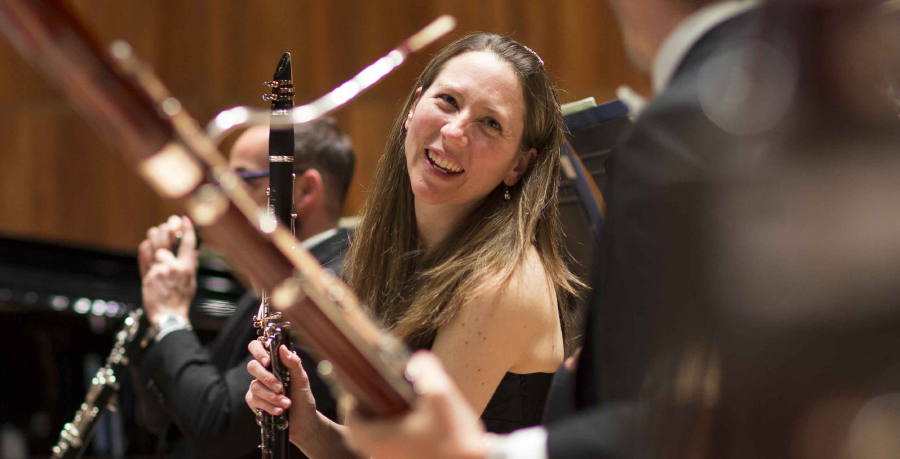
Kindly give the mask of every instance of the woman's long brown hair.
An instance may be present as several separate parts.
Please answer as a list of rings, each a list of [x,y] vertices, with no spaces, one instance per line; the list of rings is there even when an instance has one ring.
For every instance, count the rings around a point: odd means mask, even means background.
[[[376,172],[374,183],[365,200],[362,219],[350,248],[347,267],[350,285],[375,318],[413,348],[430,348],[438,329],[451,320],[463,304],[489,287],[508,282],[516,267],[522,263],[530,246],[536,247],[549,281],[554,288],[560,305],[560,319],[567,332],[571,329],[573,299],[582,283],[567,268],[561,246],[562,234],[557,207],[560,161],[560,147],[563,136],[562,119],[557,94],[540,58],[535,53],[508,37],[485,33],[476,33],[461,38],[443,49],[433,57],[417,81],[395,123]],[[520,147],[524,150],[537,149],[536,157],[516,185],[510,188],[511,200],[504,200],[505,187],[501,182],[446,239],[426,255],[418,239],[412,192],[406,164],[404,147],[406,135],[403,121],[416,99],[416,89],[427,90],[450,59],[469,51],[489,51],[512,66],[520,81],[526,106],[525,125]]]

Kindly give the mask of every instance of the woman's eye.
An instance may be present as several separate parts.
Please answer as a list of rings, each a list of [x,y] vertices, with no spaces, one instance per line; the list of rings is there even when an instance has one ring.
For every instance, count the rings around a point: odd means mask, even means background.
[[[458,105],[456,101],[452,96],[445,94],[440,94],[436,97],[440,100],[449,104],[454,107],[458,107]]]
[[[500,131],[502,127],[499,122],[492,118],[488,118],[484,120],[485,125],[486,125],[492,129]]]

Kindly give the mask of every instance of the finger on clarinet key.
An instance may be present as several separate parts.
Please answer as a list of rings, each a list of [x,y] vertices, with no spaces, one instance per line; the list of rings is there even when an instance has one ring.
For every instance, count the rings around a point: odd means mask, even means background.
[[[252,340],[248,345],[248,349],[255,359],[265,367],[268,366],[269,360],[269,354],[262,343],[258,340]]]
[[[283,395],[276,393],[271,390],[258,380],[256,380],[252,382],[251,381],[250,390],[255,398],[259,400],[267,403],[275,407],[279,407],[286,408],[290,407],[291,403],[290,399]]]
[[[248,371],[263,384],[276,393],[280,393],[283,389],[282,385],[276,376],[270,372],[257,361],[251,360],[248,364]]]

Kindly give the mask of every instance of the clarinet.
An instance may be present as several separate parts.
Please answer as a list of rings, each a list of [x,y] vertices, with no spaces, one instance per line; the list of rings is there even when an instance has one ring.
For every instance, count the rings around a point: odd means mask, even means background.
[[[143,309],[136,309],[125,320],[125,325],[117,334],[116,342],[103,367],[99,369],[87,394],[84,402],[76,413],[73,421],[66,424],[61,431],[57,445],[53,447],[52,459],[76,459],[82,457],[96,428],[101,415],[106,409],[115,410],[120,382],[118,376],[126,369],[129,351],[134,343],[139,343],[142,347],[146,345],[145,339],[137,340],[147,334],[148,324],[143,318]]]
[[[280,224],[290,222],[291,233],[295,233],[293,207],[293,191],[294,131],[292,126],[288,128],[270,128],[269,141],[269,157],[270,185],[267,191],[268,200],[267,211],[261,226],[272,231]],[[283,386],[284,394],[290,394],[290,376],[281,359],[278,350],[282,344],[291,348],[290,322],[281,321],[281,313],[272,311],[269,294],[263,290],[260,308],[253,322],[258,331],[259,339],[269,353],[269,368]],[[281,415],[270,415],[257,408],[257,423],[261,429],[261,459],[285,459],[290,457],[288,410],[284,410]],[[290,53],[283,53],[272,80],[263,84],[272,88],[272,93],[263,95],[263,99],[271,102],[271,118],[284,117],[293,106],[294,93]]]

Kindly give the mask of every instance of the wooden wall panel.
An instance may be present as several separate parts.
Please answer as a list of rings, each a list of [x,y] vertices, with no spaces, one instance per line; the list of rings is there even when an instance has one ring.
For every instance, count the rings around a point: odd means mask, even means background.
[[[298,102],[309,101],[334,87],[388,51],[402,39],[441,13],[455,14],[460,24],[453,35],[419,56],[336,114],[339,122],[353,138],[359,156],[357,172],[344,213],[357,213],[399,106],[432,53],[455,37],[477,30],[510,34],[539,53],[559,85],[563,102],[594,95],[600,101],[613,99],[616,86],[626,83],[647,94],[649,80],[630,69],[623,54],[615,23],[604,2],[596,0],[244,0],[69,0],[70,5],[104,45],[117,38],[129,40],[139,57],[149,62],[184,105],[203,125],[219,111],[234,105],[265,106],[260,96],[266,91],[261,82],[270,78],[281,52],[291,51]],[[0,206],[0,235],[13,236],[129,251],[134,250],[148,227],[162,221],[173,212],[125,164],[118,153],[105,146],[62,98],[22,61],[5,41],[0,41]]]

